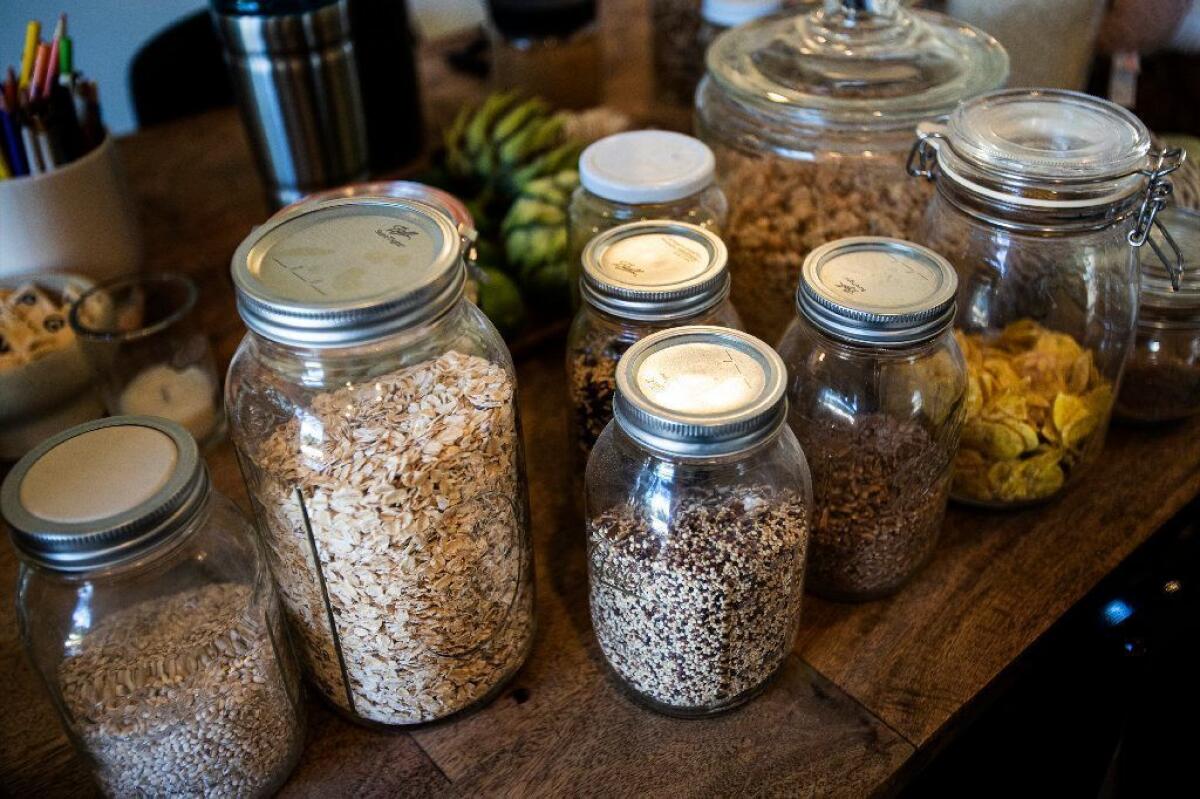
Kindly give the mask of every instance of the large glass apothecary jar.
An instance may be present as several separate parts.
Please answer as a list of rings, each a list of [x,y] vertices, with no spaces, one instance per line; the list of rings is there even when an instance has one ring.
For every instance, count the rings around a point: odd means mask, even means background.
[[[730,302],[726,247],[715,234],[698,226],[666,221],[633,222],[606,231],[593,238],[583,253],[582,303],[568,335],[566,365],[568,393],[571,405],[571,448],[581,473],[596,440],[612,418],[612,400],[616,385],[617,363],[627,349],[645,336],[666,328],[702,324],[741,328],[740,318]]]
[[[1176,241],[1183,256],[1183,272],[1178,291],[1174,290],[1170,275],[1156,254],[1145,247],[1140,250],[1141,289],[1135,341],[1127,359],[1116,404],[1116,414],[1123,420],[1148,423],[1177,420],[1200,413],[1200,213],[1169,206],[1157,216]]]
[[[232,435],[302,663],[321,695],[353,720],[389,725],[410,725],[439,719],[489,699],[521,665],[530,647],[534,625],[527,495],[512,360],[494,326],[462,295],[465,275],[461,241],[450,219],[432,206],[402,199],[362,198],[320,202],[271,219],[240,245],[232,266],[240,313],[249,330],[230,367],[226,392]]]
[[[917,123],[944,118],[960,100],[1004,85],[1009,63],[1001,46],[984,32],[936,13],[906,9],[899,0],[826,0],[821,8],[761,19],[719,35],[707,52],[707,74],[696,93],[697,134],[715,150],[719,182],[730,203],[729,222],[721,232],[729,246],[735,303],[742,309],[749,332],[776,342],[794,315],[791,300],[805,255],[823,243],[850,236],[875,235],[911,239],[931,190],[905,180],[904,164]]]
[[[1021,89],[989,94],[962,104],[945,125],[925,127],[913,151],[912,171],[933,180],[937,190],[928,208],[918,240],[952,261],[959,275],[957,333],[969,367],[967,414],[952,490],[955,499],[992,506],[1022,505],[1052,497],[1081,475],[1101,451],[1122,368],[1133,338],[1138,292],[1135,244],[1142,242],[1171,187],[1165,176],[1181,153],[1151,154],[1148,129],[1128,111],[1106,101],[1069,91]]]
[[[952,265],[924,247],[893,239],[860,236],[823,245],[806,258],[796,295],[797,315],[778,347],[789,373],[789,421],[804,450],[812,473],[814,501],[807,584],[811,592],[837,600],[867,600],[890,594],[910,579],[934,552],[949,497],[952,467],[964,419],[967,382],[965,363],[951,331],[957,282]]]
[[[786,423],[785,370],[777,354],[762,342],[741,332],[710,326],[691,326],[656,333],[633,346],[620,361],[613,419],[594,447],[587,469],[586,508],[591,619],[606,661],[621,686],[653,710],[677,716],[701,716],[732,708],[756,695],[782,666],[792,646],[799,616],[810,514],[811,486],[803,452]]]
[[[156,417],[124,416],[95,421],[60,433],[31,450],[10,472],[0,492],[0,507],[21,561],[16,605],[21,637],[29,658],[45,683],[71,739],[89,765],[106,796],[272,796],[298,761],[305,737],[300,675],[283,626],[278,598],[249,523],[231,502],[213,490],[195,440],[179,425]]]
[[[656,219],[681,221],[719,232],[725,221],[728,209],[725,197],[715,182],[715,159],[709,147],[695,138],[671,131],[643,130],[617,133],[594,142],[582,152],[579,162],[580,186],[575,190],[568,208],[572,302],[578,307],[578,282],[581,271],[581,256],[588,242],[602,231],[630,222]]]

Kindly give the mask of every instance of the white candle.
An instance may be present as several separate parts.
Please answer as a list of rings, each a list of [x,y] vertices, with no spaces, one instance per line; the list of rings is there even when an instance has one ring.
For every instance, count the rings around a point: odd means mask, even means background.
[[[177,422],[187,429],[197,441],[203,442],[216,426],[215,386],[207,373],[199,367],[190,367],[179,372],[163,363],[148,368],[132,379],[122,392],[119,401],[120,411],[125,414],[157,416]]]

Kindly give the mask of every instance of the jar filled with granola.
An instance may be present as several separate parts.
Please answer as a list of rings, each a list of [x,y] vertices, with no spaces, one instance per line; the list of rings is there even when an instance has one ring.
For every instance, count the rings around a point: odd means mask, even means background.
[[[812,490],[804,454],[786,423],[786,374],[780,357],[761,341],[739,331],[707,326],[690,326],[655,333],[630,348],[618,365],[614,418],[599,439],[588,463],[586,501],[591,619],[606,661],[622,688],[654,710],[676,716],[702,716],[730,709],[752,698],[779,671],[791,650],[800,612]]]
[[[812,472],[814,504],[807,582],[810,591],[834,599],[858,601],[889,595],[910,579],[931,556],[939,537],[949,493],[953,461],[963,424],[967,383],[965,363],[951,331],[957,282],[952,265],[924,247],[893,239],[860,236],[823,245],[806,258],[796,296],[797,315],[778,347],[789,373],[789,421],[806,454]]]
[[[625,224],[597,235],[583,253],[583,274],[580,289],[584,301],[574,320],[568,337],[566,371],[572,418],[570,429],[571,450],[577,458],[578,472],[582,472],[595,441],[612,418],[612,399],[616,384],[617,363],[626,350],[643,337],[665,328],[696,324],[741,328],[740,318],[730,302],[726,247],[715,234],[697,226],[674,222],[652,221]]]
[[[1177,420],[1200,413],[1200,213],[1175,207],[1164,208],[1159,217],[1176,241],[1183,256],[1184,269],[1178,292],[1174,290],[1169,275],[1155,253],[1142,249],[1139,253],[1141,273],[1141,289],[1135,341],[1127,359],[1116,404],[1116,413],[1122,420],[1147,423]]]
[[[230,367],[226,392],[232,435],[305,672],[324,697],[353,720],[391,727],[437,720],[485,701],[522,665],[531,644],[534,624],[527,494],[511,358],[494,326],[462,295],[465,276],[461,240],[450,217],[418,201],[382,198],[325,200],[272,218],[242,243],[232,261],[239,311],[249,330]]]
[[[917,123],[944,118],[961,100],[1003,85],[1009,64],[1002,47],[986,33],[937,13],[908,9],[898,0],[826,0],[821,8],[765,18],[721,33],[707,51],[707,74],[697,92],[696,124],[699,134],[716,152],[718,179],[730,202],[729,224],[721,231],[730,249],[735,303],[742,309],[749,332],[776,342],[794,315],[791,300],[805,255],[823,243],[848,236],[877,235],[911,239],[931,190],[905,180],[904,163]]]
[[[655,219],[680,221],[700,226],[719,233],[727,214],[726,198],[715,183],[713,152],[703,142],[680,133],[656,130],[618,132],[587,146],[579,160],[580,185],[574,192],[569,207],[570,284],[574,303],[578,307],[578,282],[581,270],[581,256],[588,242],[600,232],[629,222]]]
[[[31,450],[11,471],[0,489],[0,507],[21,562],[16,606],[21,637],[28,656],[50,692],[69,736],[90,766],[101,791],[108,796],[272,796],[289,776],[303,748],[305,727],[299,671],[283,627],[279,601],[248,521],[228,499],[213,491],[196,443],[180,425],[157,417],[123,416],[91,422],[62,432]]]
[[[928,207],[919,240],[952,262],[959,275],[957,335],[970,369],[966,417],[951,495],[958,500],[990,506],[1019,506],[1051,498],[1078,477],[1100,453],[1121,374],[1133,337],[1138,295],[1137,249],[1156,227],[1155,246],[1176,276],[1177,262],[1155,216],[1171,192],[1167,174],[1179,165],[1183,151],[1152,152],[1149,131],[1133,114],[1115,104],[1073,91],[1018,89],[988,94],[962,104],[945,125],[924,126],[912,153],[911,172],[930,179],[937,189]]]

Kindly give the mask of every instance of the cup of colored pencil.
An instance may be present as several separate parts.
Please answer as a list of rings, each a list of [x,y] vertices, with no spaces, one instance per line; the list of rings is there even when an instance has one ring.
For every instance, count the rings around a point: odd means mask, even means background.
[[[44,37],[41,24],[34,19],[26,26],[21,62],[0,76],[0,214],[4,229],[0,239],[0,276],[25,272],[70,271],[101,279],[140,268],[141,240],[115,145],[102,123],[96,84],[76,69],[74,43],[67,30],[66,14],[60,16],[51,35]]]

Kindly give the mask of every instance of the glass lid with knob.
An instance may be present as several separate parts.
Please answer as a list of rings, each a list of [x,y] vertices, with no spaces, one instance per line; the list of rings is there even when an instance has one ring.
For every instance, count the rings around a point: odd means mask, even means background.
[[[707,54],[708,73],[722,90],[737,101],[766,112],[816,124],[862,128],[910,127],[918,121],[946,116],[963,99],[1000,87],[1008,75],[1008,58],[1002,46],[985,32],[937,13],[907,10],[899,0],[825,0],[823,6],[801,15],[771,17],[727,31],[715,40]]]

